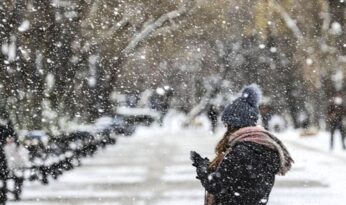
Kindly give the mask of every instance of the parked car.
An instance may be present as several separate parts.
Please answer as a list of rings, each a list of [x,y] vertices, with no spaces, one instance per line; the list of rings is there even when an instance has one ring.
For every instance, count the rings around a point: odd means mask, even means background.
[[[113,120],[113,129],[116,134],[121,135],[129,136],[133,134],[136,128],[136,127],[133,123],[129,122],[126,118],[127,117],[120,114],[116,114]]]
[[[96,134],[100,134],[104,136],[110,136],[113,134],[120,135],[124,135],[128,136],[133,134],[135,130],[135,125],[127,120],[126,116],[120,115],[118,114],[113,117],[102,117],[96,120],[95,122],[95,126]]]
[[[152,124],[153,122],[158,121],[159,121],[160,117],[160,114],[156,111],[152,109],[148,108],[137,108],[123,107],[119,107],[117,110],[117,114],[120,115],[124,116],[127,122],[132,123],[136,125],[141,125],[148,126]]]
[[[96,120],[94,126],[95,124],[95,134],[101,135],[104,136],[108,136],[108,137],[112,134],[113,130],[113,119],[112,117],[104,116],[105,117],[101,117]]]

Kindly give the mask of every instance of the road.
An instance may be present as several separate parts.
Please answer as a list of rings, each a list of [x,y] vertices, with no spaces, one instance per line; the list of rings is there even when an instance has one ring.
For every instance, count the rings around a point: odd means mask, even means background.
[[[190,150],[195,150],[211,159],[213,155],[213,148],[218,138],[222,137],[222,132],[212,135],[206,130],[201,129],[173,131],[168,129],[151,131],[147,129],[142,129],[134,137],[120,138],[117,144],[99,152],[95,157],[83,160],[83,166],[63,175],[58,181],[53,181],[47,187],[37,183],[26,183],[24,189],[23,200],[19,202],[10,202],[9,205],[55,205],[59,204],[70,205],[186,205],[203,204],[203,189],[195,178],[194,169],[190,164],[189,155]],[[273,205],[313,205],[324,204],[343,205],[346,200],[346,185],[346,159],[339,157],[307,147],[293,141],[285,141],[296,162],[291,172],[286,176],[277,178],[275,186],[268,204]]]

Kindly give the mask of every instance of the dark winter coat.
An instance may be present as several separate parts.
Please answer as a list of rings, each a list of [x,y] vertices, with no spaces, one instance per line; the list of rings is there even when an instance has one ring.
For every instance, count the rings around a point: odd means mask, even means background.
[[[280,166],[280,159],[278,153],[262,145],[251,142],[241,142],[234,146],[231,152],[227,154],[217,170],[208,178],[207,174],[201,178],[201,182],[207,192],[213,194],[217,205],[249,205],[266,204],[275,180],[275,174],[277,173]]]
[[[293,161],[285,146],[274,136],[262,128],[254,127],[247,127],[239,130],[230,136],[229,147],[219,164],[216,170],[209,170],[205,172],[200,172],[201,166],[197,166],[197,174],[207,193],[207,197],[206,204],[219,205],[263,205],[267,204],[269,196],[275,181],[275,175],[278,174],[284,175],[291,167]]]
[[[345,108],[342,104],[338,104],[334,102],[333,102],[328,106],[327,111],[327,122],[332,126],[334,125],[342,122],[344,114],[345,114]]]

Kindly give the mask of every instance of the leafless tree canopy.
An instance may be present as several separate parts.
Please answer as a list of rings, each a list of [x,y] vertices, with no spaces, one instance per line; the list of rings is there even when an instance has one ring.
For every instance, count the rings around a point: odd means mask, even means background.
[[[256,82],[263,87],[265,95],[270,96],[279,112],[288,112],[296,123],[299,113],[303,111],[311,114],[312,123],[316,123],[323,115],[327,99],[339,92],[345,93],[345,87],[342,83],[346,67],[346,5],[344,1],[334,0],[212,0],[173,0],[169,1],[149,0],[129,0],[125,1],[109,0],[50,0],[1,0],[0,5],[0,80],[0,101],[2,106],[9,110],[17,126],[21,128],[40,129],[51,126],[58,126],[60,119],[71,120],[77,118],[81,120],[90,121],[101,115],[112,114],[115,103],[111,97],[113,92],[134,93],[164,85],[170,85],[175,89],[174,106],[188,111],[219,92],[226,95],[248,83]]]

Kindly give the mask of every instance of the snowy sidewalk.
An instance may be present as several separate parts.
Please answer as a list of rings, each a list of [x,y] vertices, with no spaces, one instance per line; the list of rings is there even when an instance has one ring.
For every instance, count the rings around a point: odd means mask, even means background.
[[[189,150],[195,150],[210,158],[213,156],[213,148],[218,139],[222,137],[222,131],[212,137],[205,128],[176,131],[142,128],[134,137],[120,138],[116,145],[98,153],[95,157],[83,161],[83,166],[63,175],[58,181],[54,181],[46,187],[40,184],[27,183],[24,188],[23,198],[22,202],[10,202],[9,205],[55,205],[59,204],[70,205],[171,205],[194,205],[203,204],[203,189],[195,177],[194,170],[189,160]],[[286,177],[278,177],[270,199],[269,205],[313,205],[324,204],[343,205],[346,200],[346,160],[313,149],[308,149],[300,144],[287,142],[289,149],[292,153],[296,162],[292,171]]]
[[[339,149],[340,143],[335,143],[336,151],[331,152],[329,149],[329,135],[323,132],[316,136],[304,137],[300,137],[298,131],[292,131],[281,134],[281,136],[287,145],[296,162],[294,165],[293,170],[283,177],[277,177],[277,183],[273,190],[270,204],[287,205],[291,204],[308,205],[324,205],[326,204],[341,205],[345,204],[346,200],[346,157],[345,153]]]

